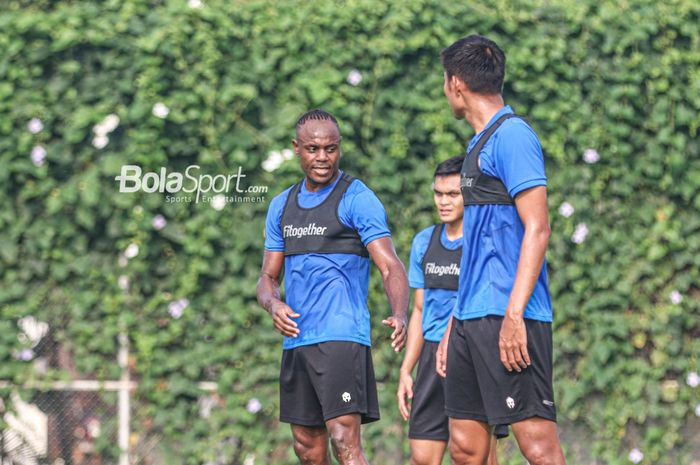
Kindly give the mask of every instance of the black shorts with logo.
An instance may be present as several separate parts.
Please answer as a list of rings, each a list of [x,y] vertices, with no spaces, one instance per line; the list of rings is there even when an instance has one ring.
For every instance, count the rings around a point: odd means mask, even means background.
[[[414,394],[411,405],[411,415],[409,421],[409,439],[420,439],[449,441],[449,420],[445,410],[444,379],[436,373],[436,354],[439,343],[425,340],[420,355],[413,390]],[[508,425],[497,425],[494,432],[497,438],[502,438],[508,436]]]
[[[503,316],[488,316],[482,318],[467,320],[453,319],[452,330],[449,337],[447,365],[447,375],[445,383],[446,401],[446,412],[449,417],[461,419],[472,419],[493,425],[513,423],[536,416],[556,421],[556,411],[553,398],[552,375],[552,338],[551,323],[525,319],[528,351],[532,364],[520,372],[508,372],[501,362],[498,343]]]
[[[280,377],[280,421],[306,426],[323,427],[326,421],[339,416],[356,413],[360,414],[362,423],[367,423],[379,420],[379,409],[375,378],[370,348],[359,343],[343,341],[330,341],[283,350]]]

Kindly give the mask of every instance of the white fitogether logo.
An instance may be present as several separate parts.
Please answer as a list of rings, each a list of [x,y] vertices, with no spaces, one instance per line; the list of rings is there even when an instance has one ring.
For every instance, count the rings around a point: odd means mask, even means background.
[[[426,273],[435,275],[439,276],[448,275],[459,276],[460,269],[458,265],[454,263],[447,265],[438,265],[433,262],[428,262],[426,265]]]
[[[515,402],[513,398],[511,397],[507,397],[506,402],[506,404],[509,409],[513,409],[515,406]]]
[[[285,225],[283,229],[283,238],[292,237],[301,238],[307,236],[322,236],[326,233],[327,227],[317,227],[315,223],[310,223],[308,226],[299,227],[292,225]]]
[[[345,391],[342,395],[342,400],[347,403],[351,401],[351,397],[350,393],[346,392]]]

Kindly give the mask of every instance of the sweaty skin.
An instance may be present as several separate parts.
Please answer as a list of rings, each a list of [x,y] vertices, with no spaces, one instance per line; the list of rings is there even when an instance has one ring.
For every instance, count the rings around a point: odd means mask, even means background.
[[[515,206],[525,229],[520,251],[515,279],[499,335],[499,350],[501,363],[509,371],[526,369],[531,362],[527,348],[527,338],[523,313],[535,285],[542,266],[550,234],[547,211],[545,186],[537,186],[519,193],[515,198]],[[501,93],[477,93],[472,91],[462,78],[445,72],[443,89],[449,105],[456,119],[465,119],[478,135],[492,118],[505,105]],[[531,465],[567,465],[558,438],[556,423],[539,417],[531,417],[511,425],[521,451]],[[455,465],[482,463],[487,457],[488,436],[484,431],[489,428],[485,423],[473,420],[461,420],[450,418],[450,429],[451,433],[450,452]],[[446,375],[449,328],[440,344],[435,368],[442,377]]]
[[[327,421],[323,427],[310,427],[291,424],[295,452],[302,465],[330,465],[329,440],[335,457],[341,465],[368,465],[361,445],[361,417],[357,413],[340,416]],[[308,120],[297,129],[297,135],[292,144],[305,174],[305,185],[308,191],[315,192],[332,184],[339,175],[339,165],[341,157],[341,138],[337,125],[329,120],[313,120]],[[367,245],[369,255],[380,271],[392,314],[382,323],[393,330],[391,334],[392,346],[396,352],[402,350],[406,340],[406,318],[409,296],[406,272],[395,251],[390,236],[374,240]],[[287,337],[298,337],[300,330],[292,318],[299,318],[301,309],[293,309],[281,300],[280,279],[284,264],[284,251],[265,251],[260,277],[256,289],[258,303],[270,313],[275,330]]]

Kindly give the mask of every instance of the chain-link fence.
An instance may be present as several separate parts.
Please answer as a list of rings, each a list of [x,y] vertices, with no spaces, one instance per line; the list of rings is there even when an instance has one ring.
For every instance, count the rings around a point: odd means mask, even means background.
[[[21,338],[30,348],[16,354],[16,358],[32,364],[30,380],[19,384],[0,379],[0,409],[3,413],[2,431],[0,435],[0,465],[165,465],[161,435],[147,424],[135,424],[131,412],[138,383],[130,379],[128,337],[120,334],[118,352],[114,357],[114,365],[119,367],[119,379],[96,380],[81,374],[75,359],[67,349],[53,337],[47,325],[30,317],[20,322]],[[207,408],[208,391],[214,391],[217,384],[202,382],[199,387],[202,391],[202,408]]]

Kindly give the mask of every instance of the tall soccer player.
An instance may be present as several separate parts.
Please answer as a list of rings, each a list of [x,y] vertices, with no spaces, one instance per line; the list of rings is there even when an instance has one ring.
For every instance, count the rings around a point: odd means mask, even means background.
[[[335,456],[341,465],[367,465],[360,438],[360,424],[379,420],[379,409],[370,346],[370,315],[367,304],[370,264],[370,257],[380,270],[392,313],[383,323],[392,329],[392,346],[397,353],[405,345],[407,312],[409,293],[405,269],[395,253],[383,205],[372,191],[362,182],[338,169],[342,154],[340,133],[337,121],[331,114],[321,110],[312,110],[301,116],[296,125],[296,137],[292,142],[305,177],[273,199],[267,214],[264,258],[257,290],[258,301],[271,315],[275,329],[284,336],[280,378],[280,420],[291,424],[295,451],[302,465],[330,465],[329,440]],[[283,267],[285,299],[281,298],[280,283]]]
[[[473,35],[461,39],[442,51],[445,94],[455,117],[466,120],[476,133],[469,144],[461,175],[461,189],[464,203],[463,244],[457,303],[447,331],[438,350],[437,370],[445,376],[446,411],[450,419],[450,452],[455,465],[482,464],[488,454],[492,425],[510,423],[521,451],[531,465],[564,465],[565,461],[558,437],[552,378],[552,309],[547,281],[545,254],[550,234],[544,161],[539,139],[530,126],[505,105],[502,95],[506,57],[496,43],[482,36]]]
[[[411,451],[411,465],[441,465],[449,437],[448,418],[445,411],[444,382],[435,370],[437,348],[446,328],[456,301],[462,248],[462,221],[464,208],[460,188],[460,173],[464,157],[457,156],[440,163],[435,170],[433,183],[434,201],[440,220],[439,224],[430,226],[417,234],[414,238],[411,249],[409,271],[409,286],[415,289],[413,309],[409,324],[406,351],[401,368],[397,395],[399,410],[404,419],[409,421],[409,439]],[[493,439],[488,465],[497,465],[495,439]],[[496,436],[507,436],[507,425],[497,427]],[[418,364],[415,382],[412,374]]]

